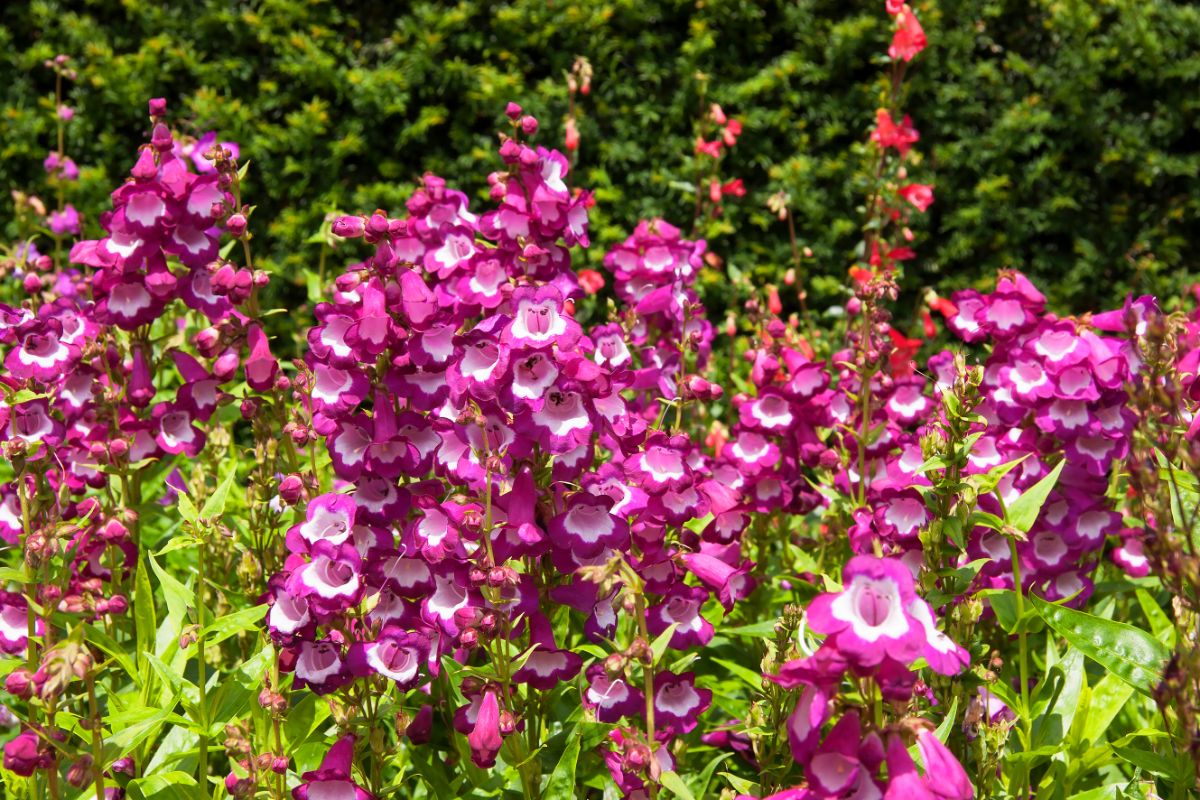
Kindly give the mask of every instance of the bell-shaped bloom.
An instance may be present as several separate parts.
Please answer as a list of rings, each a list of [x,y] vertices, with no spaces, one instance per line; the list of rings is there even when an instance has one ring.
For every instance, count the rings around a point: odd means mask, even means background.
[[[564,308],[562,293],[556,286],[547,285],[537,288],[523,287],[514,291],[511,302],[513,310],[511,320],[503,333],[503,341],[513,347],[544,348],[555,344],[564,350],[572,347],[579,339],[582,334],[579,324],[567,314]]]
[[[663,597],[661,602],[647,609],[647,626],[651,635],[658,636],[673,624],[677,626],[669,642],[670,647],[681,650],[707,645],[714,637],[714,629],[711,623],[701,615],[700,611],[710,594],[702,588],[677,585]]]
[[[375,641],[354,643],[350,648],[347,660],[350,670],[357,675],[378,674],[395,681],[401,690],[416,686],[420,678],[420,665],[427,660],[430,642],[425,636],[395,627],[385,627]]]
[[[261,327],[257,325],[251,325],[247,332],[247,343],[249,351],[244,367],[247,384],[253,389],[261,392],[270,390],[273,386],[278,369],[278,363],[271,352],[268,340]]]
[[[266,619],[269,630],[277,638],[285,641],[311,633],[315,626],[315,621],[306,597],[292,594],[285,591],[278,591],[275,595]]]
[[[674,674],[666,670],[656,673],[654,683],[654,704],[656,721],[680,734],[691,732],[698,724],[700,715],[708,709],[712,702],[713,694],[710,690],[696,687],[694,673]]]
[[[308,597],[310,602],[332,611],[348,608],[360,598],[363,588],[360,574],[361,558],[355,548],[350,544],[335,545],[328,541],[317,541],[311,548],[312,560],[295,571],[288,580],[287,588],[290,593]]]
[[[595,664],[586,671],[589,684],[583,695],[585,705],[595,710],[597,721],[613,724],[625,716],[638,716],[644,712],[644,696],[640,690],[630,684],[623,676],[611,677],[606,674],[603,665]]]
[[[682,558],[689,571],[709,587],[717,591],[718,599],[727,612],[731,610],[735,602],[749,595],[756,583],[750,572],[753,567],[753,562],[747,561],[736,567],[722,560],[704,552],[683,554]]]
[[[305,520],[288,533],[289,547],[294,552],[307,549],[323,541],[335,546],[342,545],[350,539],[355,523],[357,504],[351,495],[333,493],[321,495],[308,501]],[[292,546],[292,541],[297,538],[301,541]]]
[[[889,737],[886,758],[888,777],[887,787],[882,800],[935,800],[935,796],[928,788],[925,781],[917,770],[916,766],[899,736],[893,734]]]
[[[22,777],[30,777],[36,770],[48,767],[55,762],[53,756],[35,731],[27,729],[23,731],[4,745],[3,760],[4,768]]]
[[[573,494],[567,502],[566,511],[549,522],[547,533],[553,546],[570,551],[582,557],[594,556],[606,548],[621,548],[627,546],[629,541],[629,529],[626,521],[609,513],[613,503],[606,497],[600,497],[584,492]]]
[[[334,691],[349,682],[351,676],[342,654],[341,647],[330,639],[325,639],[316,642],[304,641],[297,644],[292,652],[293,661],[292,668],[294,685],[298,688],[308,688],[318,695],[323,695]]]
[[[534,616],[530,621],[531,640],[539,646],[527,657],[525,662],[513,675],[513,680],[543,691],[549,691],[561,683],[572,679],[582,668],[582,657],[570,651],[557,649],[548,619],[540,614]]]
[[[352,774],[352,767],[355,740],[353,735],[346,735],[340,739],[329,749],[319,769],[307,772],[302,775],[302,783],[292,791],[293,800],[374,800],[374,796],[354,782]]]
[[[804,689],[787,721],[788,740],[793,759],[799,764],[807,764],[815,751],[820,740],[821,728],[831,715],[829,690],[818,685],[810,685]]]
[[[61,331],[51,324],[34,322],[18,335],[19,344],[10,350],[4,362],[5,369],[16,379],[32,378],[44,382],[52,382],[63,376],[80,355],[79,346],[62,341]]]
[[[933,795],[940,800],[970,800],[974,795],[973,787],[965,770],[955,756],[946,748],[932,731],[924,729],[917,734],[917,744],[920,757],[924,767],[926,784]]]
[[[186,404],[177,400],[175,403],[159,403],[153,411],[154,440],[163,451],[172,454],[183,454],[194,458],[203,448],[207,438],[204,433],[195,423],[197,416],[194,410]]]
[[[23,595],[12,592],[0,592],[0,651],[10,654],[22,653],[26,650],[28,639],[28,605]],[[36,633],[40,636],[43,632],[43,624],[40,618],[36,622]]]
[[[643,450],[627,460],[625,466],[628,478],[650,494],[660,495],[670,489],[684,489],[693,483],[693,472],[685,455],[691,444],[684,436],[669,437],[664,433],[656,432],[646,440]]]
[[[806,773],[812,786],[827,797],[842,797],[859,779],[864,767],[859,758],[859,750],[861,742],[861,728],[857,711],[849,711],[840,719],[817,749],[808,764]]]
[[[497,754],[503,742],[500,727],[500,710],[495,691],[485,691],[478,707],[474,726],[467,737],[471,752],[471,759],[478,767],[487,768],[494,766]]]
[[[902,663],[910,663],[921,653],[926,639],[919,624],[905,610],[916,598],[912,575],[907,566],[897,559],[879,559],[872,556],[856,556],[849,561],[843,571],[844,591],[819,595],[808,607],[808,623],[814,631],[835,637],[836,647],[861,666],[873,666],[888,656]]]

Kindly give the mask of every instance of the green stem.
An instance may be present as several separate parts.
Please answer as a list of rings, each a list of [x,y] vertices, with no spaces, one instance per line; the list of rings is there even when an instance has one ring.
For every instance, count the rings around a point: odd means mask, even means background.
[[[91,730],[91,745],[92,749],[94,784],[96,796],[96,800],[105,800],[104,777],[104,763],[102,733],[101,727],[102,721],[96,697],[94,676],[89,672],[87,680],[87,684]]]
[[[198,580],[196,596],[198,630],[197,634],[198,678],[199,699],[198,710],[202,727],[198,745],[198,798],[207,797],[208,752],[206,681],[206,666],[205,659],[206,639],[204,631],[204,618],[206,574],[206,543],[201,541],[198,550]]]
[[[1021,722],[1021,736],[1023,748],[1027,751],[1032,748],[1032,723],[1030,719],[1030,708],[1028,678],[1028,654],[1027,637],[1024,620],[1024,600],[1018,551],[1015,539],[1010,539],[1010,547],[1016,604],[1019,650],[1019,686],[1022,705]],[[1021,773],[1017,778],[1023,794],[1027,794],[1025,787],[1028,776],[1027,769],[1022,767]]]

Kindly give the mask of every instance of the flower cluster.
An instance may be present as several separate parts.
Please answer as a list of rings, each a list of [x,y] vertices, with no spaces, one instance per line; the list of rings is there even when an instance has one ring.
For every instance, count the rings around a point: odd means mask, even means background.
[[[842,592],[820,594],[807,608],[807,623],[813,631],[827,636],[814,655],[785,663],[770,679],[787,689],[802,690],[786,726],[793,759],[805,768],[810,798],[867,797],[937,797],[949,800],[968,800],[974,794],[963,767],[921,720],[909,720],[881,730],[877,716],[864,724],[857,710],[846,710],[826,733],[823,727],[831,720],[840,683],[847,674],[868,682],[881,699],[903,709],[913,698],[919,679],[911,667],[920,658],[937,674],[955,675],[967,665],[967,653],[938,629],[931,606],[916,594],[911,571],[899,560],[857,555],[844,566]],[[914,729],[924,765],[924,774],[918,773],[903,741],[903,731]]]
[[[1000,498],[1011,500],[1049,471],[1055,459],[1065,461],[1058,483],[1027,540],[1018,544],[1018,570],[1024,584],[1036,587],[1046,598],[1083,604],[1092,590],[1090,577],[1109,538],[1123,534],[1122,519],[1106,497],[1111,468],[1127,454],[1134,421],[1125,387],[1140,366],[1135,346],[1124,334],[1127,308],[1095,315],[1088,319],[1063,319],[1045,312],[1045,297],[1020,273],[1004,273],[991,294],[962,290],[951,297],[955,312],[946,317],[949,328],[968,343],[989,343],[991,352],[984,365],[980,413],[988,423],[981,426],[969,460],[972,471],[981,472],[1020,460],[1020,466],[1000,481],[998,496],[981,497],[980,507],[1001,515]],[[969,550],[972,556],[990,558],[982,573],[989,586],[1011,586],[1013,568],[1008,541],[998,532],[981,527],[972,532]],[[1135,575],[1147,573],[1137,540],[1126,537],[1127,544],[1114,555]],[[1153,308],[1152,298],[1132,300],[1127,310],[1141,316]]]
[[[321,494],[308,501],[305,520],[287,532],[288,561],[271,582],[268,623],[296,684],[320,693],[354,690],[356,680],[429,688],[445,657],[468,663],[497,661],[510,640],[533,647],[517,670],[463,687],[467,703],[453,714],[453,725],[468,736],[476,763],[491,766],[504,739],[525,725],[521,710],[581,671],[582,658],[552,634],[551,608],[562,605],[583,614],[582,632],[598,644],[617,635],[622,599],[637,584],[639,595],[633,628],[650,637],[675,627],[668,645],[681,650],[708,643],[714,628],[700,611],[715,593],[728,608],[751,587],[735,544],[724,533],[709,546],[691,538],[672,546],[687,521],[723,514],[737,505],[737,493],[715,477],[710,459],[688,439],[663,430],[659,396],[682,404],[720,392],[688,370],[701,368],[713,334],[692,287],[705,248],[662,221],[644,223],[605,259],[629,315],[585,331],[572,313],[582,288],[570,267],[569,247],[587,245],[588,192],[569,190],[564,155],[522,143],[538,123],[510,105],[513,133],[499,148],[507,169],[488,178],[496,208],[476,215],[463,195],[428,175],[400,219],[383,213],[335,220],[334,233],[373,244],[374,254],[338,277],[333,299],[316,307],[317,324],[308,334],[309,352],[293,392],[308,414],[306,426],[325,442],[334,473],[351,491]],[[602,722],[641,717],[647,703],[627,675],[647,653],[644,637],[609,661],[588,669],[585,703]],[[693,730],[712,693],[694,686],[693,675],[659,671],[649,687],[657,710],[654,749],[671,736]],[[613,740],[623,786],[632,793],[641,782],[643,739]],[[619,581],[587,575],[619,564],[633,577]]]

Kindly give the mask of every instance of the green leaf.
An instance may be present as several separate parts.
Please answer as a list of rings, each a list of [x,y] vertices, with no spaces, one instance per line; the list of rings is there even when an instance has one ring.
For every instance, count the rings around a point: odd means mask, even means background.
[[[236,465],[217,488],[212,495],[208,497],[201,511],[201,517],[206,520],[216,520],[224,513],[229,493],[232,486],[237,477]]]
[[[1064,459],[1057,464],[1053,470],[1020,496],[1007,505],[1006,516],[1008,523],[1023,533],[1028,533],[1038,518],[1048,496],[1055,486],[1066,463]]]
[[[199,514],[187,492],[181,491],[177,494],[176,505],[181,515],[186,521],[197,524],[199,519]]]
[[[1168,648],[1174,648],[1176,641],[1176,630],[1170,619],[1150,593],[1144,589],[1139,588],[1135,591],[1138,602],[1149,622],[1154,636]]]
[[[1080,702],[1080,695],[1086,685],[1083,653],[1077,649],[1072,649],[1061,662],[1051,669],[1057,673],[1060,682],[1053,698],[1044,714],[1034,721],[1033,732],[1033,747],[1037,748],[1045,744],[1064,741],[1070,729]]]
[[[139,681],[139,675],[135,661],[131,658],[126,648],[121,645],[100,628],[93,624],[86,624],[83,631],[85,639],[109,656],[135,681]]]
[[[194,800],[197,783],[192,775],[181,771],[170,771],[132,780],[125,787],[130,800]]]
[[[1017,459],[998,465],[982,475],[970,476],[976,483],[978,494],[990,494],[1007,474],[1027,459],[1030,454],[1026,454]]]
[[[713,658],[712,661],[721,666],[731,673],[739,677],[751,689],[757,691],[761,690],[763,683],[763,679],[761,673],[754,671],[734,662],[725,659]]]
[[[695,798],[686,784],[676,771],[669,771],[661,773],[660,778],[660,782],[662,786],[670,791],[676,796],[688,800],[695,800]]]
[[[139,670],[143,671],[146,664],[144,654],[154,652],[158,625],[156,615],[154,595],[144,559],[139,558],[135,574],[134,607],[135,632],[138,651]]]
[[[147,559],[152,569],[158,578],[168,610],[169,617],[177,617],[181,619],[186,619],[188,610],[195,606],[195,595],[194,591],[178,581],[175,577],[158,565],[153,556],[147,555]],[[162,647],[163,643],[160,638],[158,652],[163,653]]]
[[[997,622],[1005,632],[1011,635],[1017,633],[1022,629],[1028,632],[1036,632],[1041,630],[1042,620],[1036,609],[1031,606],[1026,606],[1022,617],[1018,619],[1017,612],[1016,595],[1012,590],[1004,589],[989,589],[978,592],[979,596],[987,598],[992,609],[996,615]]]
[[[721,629],[720,634],[727,636],[739,636],[761,638],[768,638],[774,636],[777,623],[773,620],[767,620],[747,625]]]
[[[1029,599],[1047,624],[1073,646],[1142,693],[1149,695],[1161,679],[1163,668],[1169,656],[1166,647],[1147,633],[1131,625],[1097,617],[1059,605],[1051,604],[1031,594]]]
[[[156,740],[164,726],[168,724],[187,725],[187,720],[168,709],[138,709],[137,711],[109,717],[107,723],[113,732],[104,738],[105,766],[131,753],[144,742]]]
[[[1131,763],[1152,774],[1168,778],[1174,781],[1186,780],[1186,772],[1190,771],[1187,765],[1183,765],[1183,757],[1176,753],[1174,758],[1151,751],[1128,747],[1114,746],[1113,750],[1122,758]]]
[[[734,754],[729,752],[719,753],[719,754],[710,761],[700,775],[699,784],[699,797],[704,798],[709,797],[709,788],[713,774],[718,766]]]
[[[576,723],[568,734],[563,752],[553,771],[550,775],[544,793],[545,797],[560,798],[574,797],[576,784],[576,770],[581,744],[581,732],[580,723]]]
[[[1082,742],[1098,743],[1110,725],[1134,693],[1134,687],[1114,674],[1109,672],[1091,689],[1091,700],[1087,720],[1081,735]]]
[[[954,697],[951,705],[943,721],[936,730],[935,734],[939,741],[945,744],[949,739],[955,723],[958,706],[958,698]]]
[[[447,776],[442,762],[436,759],[426,759],[426,748],[415,747],[405,749],[418,775],[427,783],[433,797],[442,798],[450,798],[460,796],[453,789]]]
[[[264,605],[250,607],[226,614],[204,627],[203,631],[207,646],[211,646],[242,632],[257,628],[269,608]]]
[[[657,664],[660,660],[668,647],[670,641],[678,627],[678,623],[671,623],[651,644],[651,649],[653,656],[653,663]]]
[[[726,779],[738,794],[758,795],[758,784],[728,772],[723,772],[719,774]]]

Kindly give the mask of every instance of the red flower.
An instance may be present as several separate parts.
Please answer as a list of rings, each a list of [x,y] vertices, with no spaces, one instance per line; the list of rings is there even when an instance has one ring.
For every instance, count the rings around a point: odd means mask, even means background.
[[[576,125],[575,119],[572,117],[567,120],[565,128],[565,146],[568,151],[574,151],[578,149],[579,143],[579,134]]]
[[[937,334],[937,328],[931,314],[927,309],[923,309],[921,313],[922,318],[923,332],[927,338],[934,338]]]
[[[889,361],[892,373],[898,376],[908,376],[914,372],[914,365],[913,360],[923,343],[923,339],[910,339],[895,329],[889,328],[889,334],[892,340],[894,347],[889,357]]]
[[[911,184],[901,188],[899,191],[900,196],[910,203],[920,211],[925,212],[929,206],[933,203],[934,199],[933,191],[931,186],[922,184]]]
[[[721,194],[737,197],[742,197],[747,193],[742,179],[737,178],[725,183],[721,187]]]
[[[710,198],[713,203],[719,203],[722,196],[722,188],[720,182],[714,178],[710,183],[709,190],[709,194]]]
[[[602,289],[605,285],[605,280],[602,274],[595,270],[586,268],[579,271],[578,276],[579,282],[585,293],[591,295],[596,293]]]
[[[955,304],[948,299],[934,296],[928,303],[929,307],[938,312],[947,318],[955,316],[959,313]]]
[[[723,139],[725,144],[731,147],[736,143],[737,139],[741,134],[743,129],[742,125],[739,120],[734,119],[729,121],[723,130]]]
[[[877,112],[877,125],[871,136],[871,140],[876,142],[883,148],[894,147],[903,158],[911,148],[911,145],[919,140],[919,133],[911,127],[911,118],[906,114],[901,124],[897,125],[892,119],[888,111],[880,108]]]
[[[698,155],[707,155],[713,158],[720,158],[722,143],[719,139],[711,142],[707,142],[698,136],[695,143],[695,153]]]
[[[888,51],[889,56],[894,59],[901,59],[907,62],[911,60],[927,46],[927,38],[916,16],[908,6],[903,6],[896,18],[898,26]]]
[[[779,315],[782,311],[782,304],[776,287],[772,285],[768,289],[768,310],[774,315]]]
[[[874,272],[860,267],[852,267],[849,271],[852,278],[861,285],[864,285],[870,282],[874,277]]]

